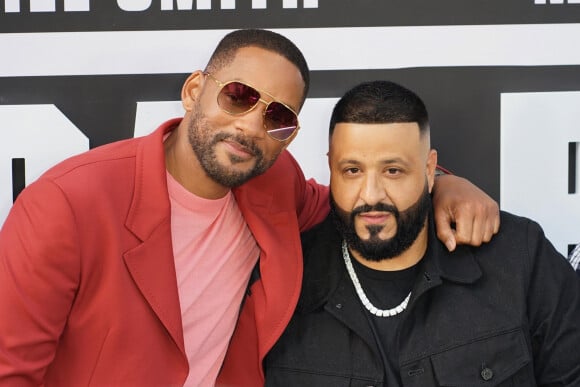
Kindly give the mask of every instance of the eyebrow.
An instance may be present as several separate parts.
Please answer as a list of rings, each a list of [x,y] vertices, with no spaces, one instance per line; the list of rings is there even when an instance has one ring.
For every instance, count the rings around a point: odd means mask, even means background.
[[[409,163],[403,159],[399,157],[396,157],[392,158],[388,158],[380,160],[380,164],[386,165],[391,164],[401,164],[406,167],[408,167]],[[338,162],[338,165],[341,166],[347,164],[359,165],[363,164],[358,160],[354,159],[343,159]]]

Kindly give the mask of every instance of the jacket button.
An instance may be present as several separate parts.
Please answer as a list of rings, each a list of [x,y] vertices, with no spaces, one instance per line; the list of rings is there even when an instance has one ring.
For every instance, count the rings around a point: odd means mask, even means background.
[[[342,309],[342,304],[340,303],[338,303],[334,306],[338,309]]]
[[[489,368],[485,367],[481,372],[481,376],[484,381],[488,381],[492,379],[493,377],[493,371]]]

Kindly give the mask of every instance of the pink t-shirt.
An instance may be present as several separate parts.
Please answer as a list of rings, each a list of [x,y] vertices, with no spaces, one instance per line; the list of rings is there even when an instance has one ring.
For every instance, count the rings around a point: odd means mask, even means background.
[[[174,256],[183,325],[185,348],[189,362],[190,370],[185,386],[213,386],[225,355],[228,344],[236,324],[241,304],[248,282],[251,271],[256,263],[260,251],[253,236],[248,228],[232,193],[228,193],[225,197],[215,200],[201,198],[189,192],[167,172],[168,189],[171,205],[171,226]]]

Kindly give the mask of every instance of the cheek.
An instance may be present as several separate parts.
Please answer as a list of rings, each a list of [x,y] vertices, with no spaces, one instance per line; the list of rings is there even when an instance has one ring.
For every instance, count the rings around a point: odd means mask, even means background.
[[[394,204],[400,211],[404,211],[416,203],[423,193],[425,185],[425,177],[420,177],[422,178],[411,179],[400,186],[395,190],[391,190],[389,197],[390,197]]]
[[[195,109],[200,112],[203,112],[203,120],[209,128],[218,130],[222,130],[232,125],[232,121],[234,117],[222,111],[218,106],[216,101],[210,98],[210,96],[202,96],[202,97],[195,106]]]
[[[335,202],[342,210],[350,212],[355,207],[358,200],[359,196],[358,194],[359,190],[356,184],[352,181],[344,181],[343,179],[331,178],[330,185],[332,194]]]
[[[207,126],[218,131],[222,131],[230,125],[231,118],[226,114],[221,112],[209,111],[204,116],[204,120]]]
[[[282,143],[268,137],[266,137],[264,143],[261,147],[264,154],[265,159],[270,160],[277,158],[277,157],[285,147],[285,143]],[[258,141],[257,144],[260,146]]]

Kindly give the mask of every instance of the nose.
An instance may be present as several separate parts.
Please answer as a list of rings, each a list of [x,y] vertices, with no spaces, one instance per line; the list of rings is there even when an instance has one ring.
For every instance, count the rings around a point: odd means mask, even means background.
[[[376,204],[384,200],[387,196],[386,189],[383,179],[375,174],[368,174],[365,178],[360,193],[360,198],[365,204],[372,205]]]
[[[235,125],[238,130],[243,132],[246,136],[254,138],[263,138],[266,134],[264,126],[263,115],[268,103],[261,98],[257,104],[249,111],[236,117],[236,121]]]

